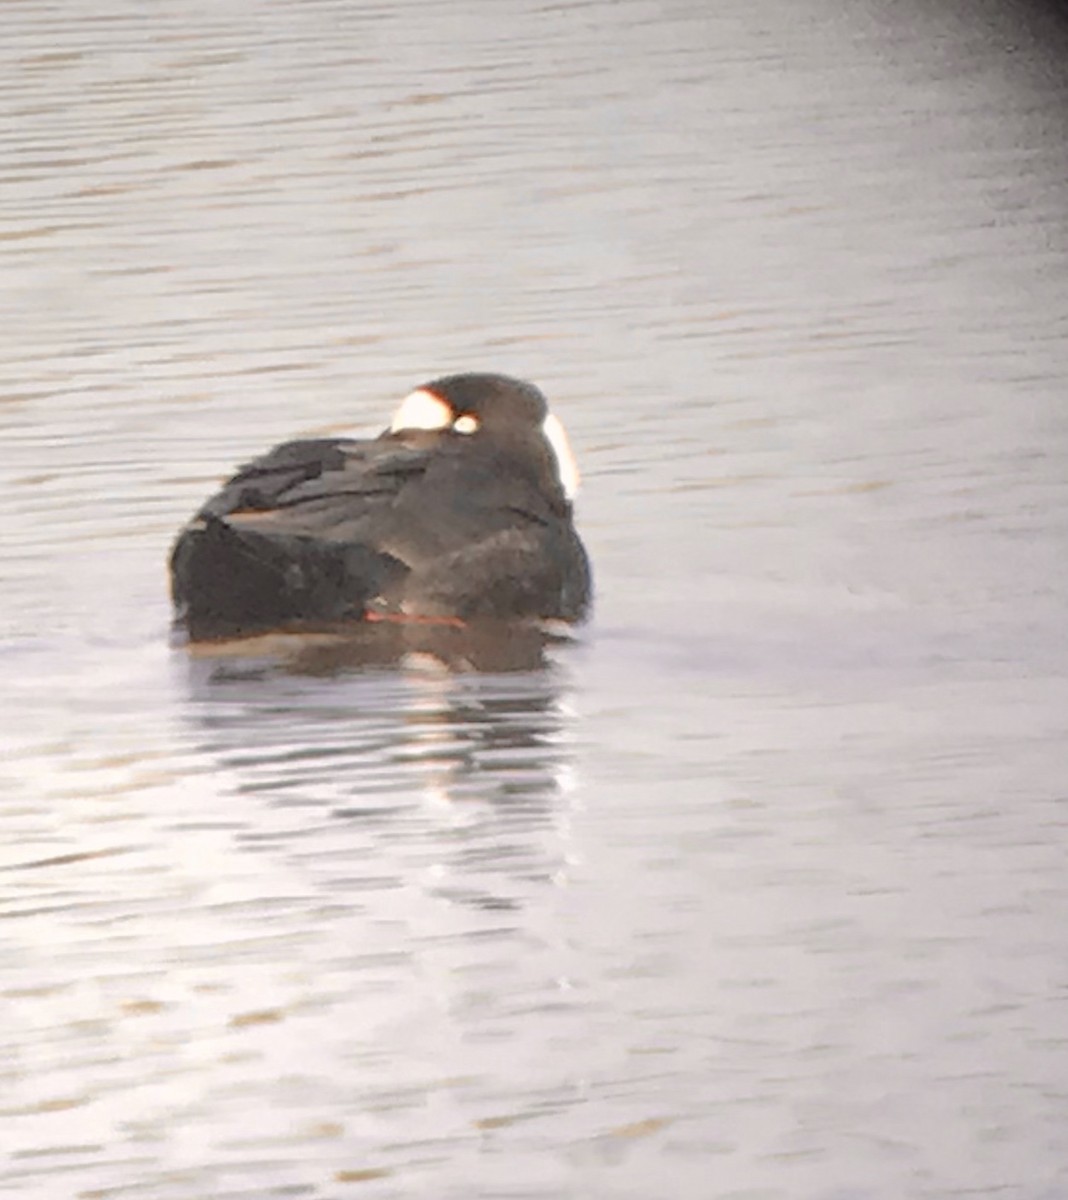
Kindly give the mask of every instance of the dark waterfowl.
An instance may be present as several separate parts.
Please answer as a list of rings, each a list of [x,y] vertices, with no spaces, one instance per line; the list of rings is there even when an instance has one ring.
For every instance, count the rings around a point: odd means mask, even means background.
[[[495,374],[461,374],[438,379],[414,391],[402,403],[389,429],[375,439],[310,439],[284,443],[241,468],[180,532],[169,561],[177,620],[194,640],[242,636],[274,629],[334,626],[355,621],[465,625],[482,621],[581,620],[589,609],[591,586],[587,556],[572,523],[572,500],[579,479],[564,430],[539,390],[529,383]]]

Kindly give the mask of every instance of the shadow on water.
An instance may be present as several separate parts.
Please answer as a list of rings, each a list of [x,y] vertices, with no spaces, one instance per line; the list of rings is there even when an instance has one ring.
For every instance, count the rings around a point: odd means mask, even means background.
[[[568,719],[565,667],[543,634],[509,638],[441,628],[399,638],[393,630],[374,629],[346,637],[275,637],[236,647],[197,647],[187,661],[188,710],[199,755],[211,759],[232,779],[235,806],[241,797],[255,797],[267,812],[240,814],[239,841],[256,850],[300,847],[301,858],[311,853],[322,886],[351,892],[362,862],[367,870],[358,889],[409,884],[415,869],[421,886],[434,896],[477,908],[500,910],[520,907],[524,894],[549,882],[560,868],[563,852],[554,833],[568,779]]]

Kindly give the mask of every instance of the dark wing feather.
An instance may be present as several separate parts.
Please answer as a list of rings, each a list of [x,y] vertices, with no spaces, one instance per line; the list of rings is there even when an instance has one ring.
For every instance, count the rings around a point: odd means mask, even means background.
[[[179,536],[171,556],[172,589],[180,616],[194,637],[224,636],[301,620],[337,621],[359,617],[375,596],[396,590],[408,572],[405,564],[381,548],[377,532],[402,488],[426,469],[427,455],[424,450],[385,440],[365,441],[327,439],[287,442],[245,465],[206,503]]]
[[[345,507],[349,518],[360,516],[362,508],[384,498],[393,499],[406,481],[425,472],[428,456],[426,450],[382,440],[318,439],[287,442],[245,465],[199,510],[198,517],[230,517],[236,514],[275,514],[281,531],[329,536],[329,520],[321,521],[315,518],[325,502],[336,501]]]
[[[501,619],[513,616],[554,617],[570,621],[582,619],[589,605],[590,571],[585,551],[573,530],[528,522],[493,534],[438,559],[406,581],[406,599],[417,611],[437,615],[457,615],[467,619]]]

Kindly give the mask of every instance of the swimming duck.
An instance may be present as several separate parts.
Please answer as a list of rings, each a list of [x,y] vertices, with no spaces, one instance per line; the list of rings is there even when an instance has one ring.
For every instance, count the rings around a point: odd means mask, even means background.
[[[481,621],[582,620],[592,600],[588,558],[572,522],[572,502],[580,479],[564,428],[534,384],[497,374],[469,373],[438,378],[412,391],[401,403],[388,429],[375,439],[308,439],[285,442],[240,468],[179,533],[169,559],[177,623],[195,640],[242,636],[276,629],[333,626],[354,621],[417,622],[463,625]]]

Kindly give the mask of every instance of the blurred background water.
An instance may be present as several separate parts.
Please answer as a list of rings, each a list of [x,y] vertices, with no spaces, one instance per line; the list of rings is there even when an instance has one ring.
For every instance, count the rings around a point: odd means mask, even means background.
[[[1066,32],[1055,8],[1026,3],[641,0],[359,3],[355,0],[108,0],[107,5],[11,0],[0,39],[0,746],[0,1192],[25,1197],[635,1197],[862,1200],[990,1195],[1056,1200],[1068,1194],[1068,891],[1066,844],[1068,534]],[[287,669],[264,661],[194,659],[170,647],[164,561],[173,533],[222,474],[253,453],[297,432],[376,431],[412,385],[463,368],[507,370],[542,384],[569,428],[586,478],[578,516],[598,573],[596,621],[540,669],[502,673]]]

